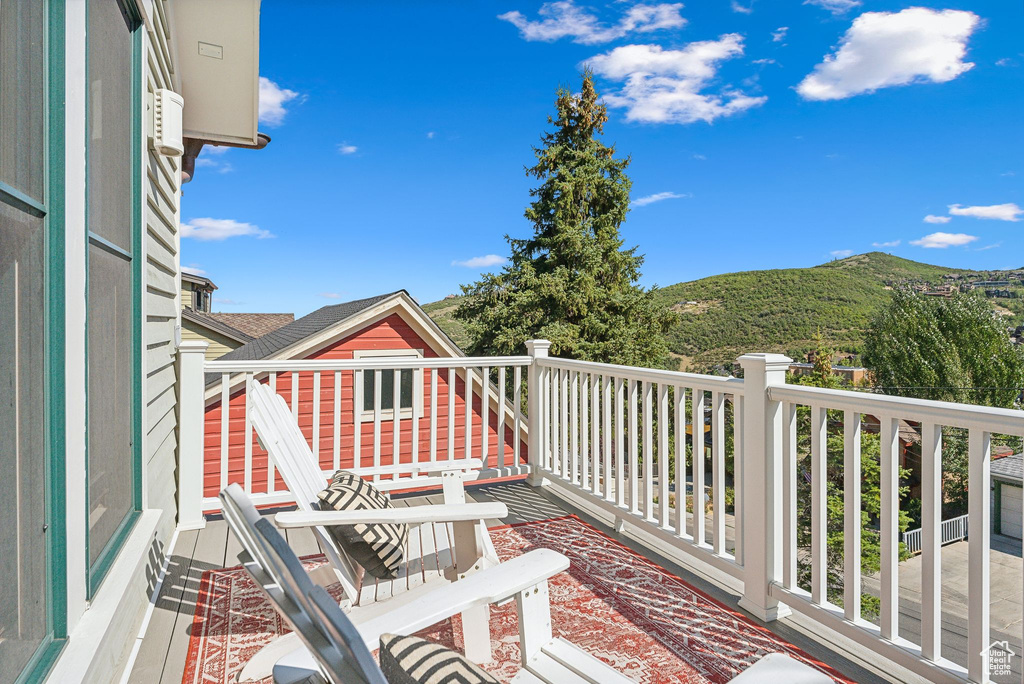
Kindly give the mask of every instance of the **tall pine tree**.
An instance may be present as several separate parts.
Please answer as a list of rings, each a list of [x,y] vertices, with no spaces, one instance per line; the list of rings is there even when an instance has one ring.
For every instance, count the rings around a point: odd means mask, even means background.
[[[479,282],[462,287],[466,298],[455,315],[466,322],[472,339],[469,352],[475,355],[522,353],[526,339],[545,338],[552,342],[552,354],[580,359],[643,366],[662,365],[669,355],[663,337],[675,316],[654,300],[653,292],[637,285],[643,258],[634,248],[624,250],[619,231],[628,211],[631,182],[625,172],[630,160],[615,158],[615,150],[599,140],[608,117],[605,105],[599,104],[591,73],[585,71],[579,95],[560,87],[556,101],[557,117],[547,117],[554,130],[542,135],[542,146],[533,150],[537,161],[526,173],[542,182],[530,192],[534,200],[524,213],[534,227],[534,235],[526,240],[504,236],[512,248],[509,263],[497,274],[485,274]]]

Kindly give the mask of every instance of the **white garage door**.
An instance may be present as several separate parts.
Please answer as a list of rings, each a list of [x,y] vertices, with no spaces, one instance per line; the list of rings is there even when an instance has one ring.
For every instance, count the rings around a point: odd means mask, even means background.
[[[1002,483],[1001,489],[1000,534],[1020,539],[1022,536],[1022,492],[1022,488]]]

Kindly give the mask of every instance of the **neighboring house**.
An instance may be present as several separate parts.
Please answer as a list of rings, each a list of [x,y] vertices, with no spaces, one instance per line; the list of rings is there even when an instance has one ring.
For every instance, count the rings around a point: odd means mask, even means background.
[[[456,357],[465,355],[404,290],[360,300],[326,306],[221,356],[219,361],[326,360],[418,357],[423,358]],[[319,456],[323,470],[334,468],[335,425],[338,426],[339,467],[373,464],[375,449],[387,459],[392,456],[394,408],[394,370],[381,370],[380,442],[373,440],[376,420],[373,371],[326,372],[319,380],[319,401],[315,398],[313,373],[283,371],[273,376],[274,389],[293,405],[293,377],[298,379],[298,406],[293,407],[300,427]],[[447,370],[436,374],[438,387],[430,387],[435,374],[418,370],[404,370],[399,377],[400,458],[404,461],[412,458],[411,419],[415,413],[419,420],[418,455],[425,461],[430,450],[428,417],[437,408],[437,452],[462,454],[465,446],[465,382],[461,371],[453,375],[454,386],[450,385]],[[222,414],[222,377],[208,374],[204,440],[204,497],[215,497],[221,486]],[[246,481],[246,440],[244,376],[230,379],[227,481]],[[512,464],[514,456],[514,431],[510,405],[503,406],[506,416],[504,440],[499,440],[496,400],[489,403],[489,457],[496,460],[499,441],[505,446],[503,463]],[[267,492],[268,466],[266,452],[253,440],[250,445],[252,492]],[[475,379],[471,412],[474,427],[481,425],[480,378]],[[340,413],[336,422],[334,414],[335,378],[339,377]],[[521,464],[527,461],[525,426],[519,435]],[[480,458],[480,439],[478,434],[472,446],[473,457]],[[314,401],[319,405],[318,426],[314,432]],[[285,489],[279,479],[273,489]],[[437,406],[431,406],[431,398],[436,396]],[[267,382],[265,374],[254,379]],[[497,475],[515,473],[513,468]]]
[[[837,365],[832,365],[832,369],[833,373],[839,376],[847,383],[851,385],[857,385],[864,381],[868,373],[868,369],[861,367],[856,367]],[[812,373],[814,369],[814,364],[810,362],[804,363],[794,362],[789,367],[789,371],[795,376],[800,376]]]
[[[182,272],[181,279],[182,293],[181,340],[200,340],[208,343],[205,359],[215,359],[257,338],[294,321],[294,314],[282,313],[211,313],[212,294],[217,288],[209,278]]]
[[[992,514],[992,532],[1018,539],[1022,539],[1022,517],[1024,513],[1022,509],[1024,486],[1024,454],[1017,454],[1000,458],[993,459],[991,465],[991,476],[994,492],[994,500]]]
[[[175,331],[179,323],[180,203],[186,147],[197,151],[207,141],[257,148],[259,1],[138,0],[32,1],[2,3],[0,94],[0,350],[0,682],[117,682],[129,660],[177,524],[178,419]],[[231,45],[211,70],[197,50],[198,30],[210,44]]]

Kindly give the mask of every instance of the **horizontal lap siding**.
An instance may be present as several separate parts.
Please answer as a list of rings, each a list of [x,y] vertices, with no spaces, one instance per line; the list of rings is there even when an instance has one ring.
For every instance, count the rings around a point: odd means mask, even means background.
[[[392,314],[305,358],[316,359],[352,359],[354,351],[409,349],[423,350],[424,357],[433,358],[439,356],[400,315]],[[460,374],[456,375],[454,416],[448,416],[449,389],[447,369],[438,369],[436,446],[438,459],[465,458],[465,383]],[[370,417],[360,424],[360,457],[357,464],[355,456],[354,371],[341,372],[339,467],[374,465],[374,422]],[[245,483],[245,390],[237,389],[230,397],[228,445],[228,482]],[[205,496],[215,496],[221,487],[221,405],[217,400],[207,408],[205,425],[204,474]],[[319,461],[324,471],[334,468],[334,414],[335,372],[320,372]],[[514,427],[511,415],[506,417],[503,461],[498,458],[497,419],[495,395],[490,397],[488,452],[490,466],[497,464],[514,465]],[[298,424],[308,444],[313,445],[314,405],[314,372],[301,372],[298,384]],[[422,373],[422,413],[419,418],[418,461],[428,461],[430,457],[431,372],[425,369]],[[267,456],[254,438],[252,449],[252,492],[267,492]],[[473,403],[472,458],[481,458],[481,398],[478,376],[474,382]],[[412,417],[400,419],[398,462],[412,462]],[[381,464],[395,463],[392,420],[382,420],[380,430]],[[292,406],[292,372],[277,373],[275,390]],[[521,461],[526,461],[527,445],[520,442]],[[449,445],[448,432],[450,422],[454,423],[454,439]],[[279,476],[275,485],[276,490],[286,489]],[[265,374],[257,378],[269,382]]]

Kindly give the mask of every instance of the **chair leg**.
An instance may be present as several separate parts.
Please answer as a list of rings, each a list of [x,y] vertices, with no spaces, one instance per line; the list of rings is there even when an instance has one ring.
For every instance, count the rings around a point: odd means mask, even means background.
[[[552,629],[550,611],[550,601],[548,584],[546,580],[521,592],[516,596],[517,612],[519,624],[522,664],[524,669],[531,659],[541,651],[552,639]]]
[[[484,605],[468,610],[462,614],[463,633],[466,657],[478,664],[492,661],[489,622],[489,606]],[[453,542],[457,578],[463,578],[472,573],[480,570],[483,566],[482,560],[483,550],[477,527],[480,523],[471,521],[453,523]]]

